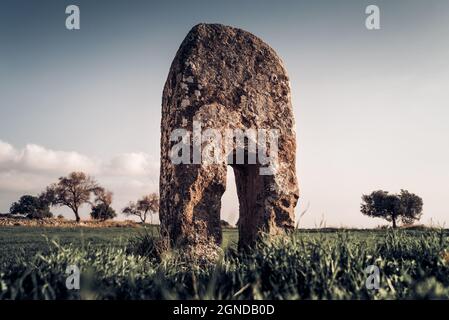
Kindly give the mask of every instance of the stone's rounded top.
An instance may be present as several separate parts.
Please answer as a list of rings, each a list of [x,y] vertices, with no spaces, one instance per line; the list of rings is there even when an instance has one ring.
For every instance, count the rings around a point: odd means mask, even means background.
[[[187,37],[198,37],[225,34],[230,36],[234,36],[238,33],[244,34],[245,36],[249,38],[251,37],[257,39],[262,42],[262,40],[258,39],[255,35],[251,34],[251,33],[241,29],[216,23],[211,24],[207,23],[199,23],[192,28],[188,33]]]
[[[261,39],[249,32],[238,28],[216,23],[199,23],[192,28],[189,32],[181,45],[181,48],[198,45],[205,44],[210,49],[230,48],[240,50],[239,54],[249,55],[258,53],[262,53],[266,56],[271,56],[280,63],[282,64],[282,62],[273,49]]]
[[[190,33],[200,33],[215,32],[219,31],[226,32],[234,32],[238,30],[245,32],[247,32],[243,30],[235,27],[229,26],[218,23],[199,23],[193,27],[192,28],[189,32]]]
[[[257,39],[259,42],[264,42],[251,33],[244,30],[238,28],[216,23],[211,24],[207,23],[199,23],[192,28],[189,32],[187,37],[191,36],[192,37],[197,37],[224,34],[231,36],[236,36],[238,33],[245,36],[245,37]]]
[[[180,46],[171,66],[164,90],[163,103],[169,113],[180,112],[190,118],[203,106],[217,103],[229,109],[240,113],[245,126],[260,127],[267,121],[271,112],[277,114],[280,122],[292,122],[289,78],[281,60],[270,46],[254,35],[244,30],[219,24],[208,24],[202,23],[195,26],[190,30]],[[292,123],[281,125],[288,128],[292,127]]]

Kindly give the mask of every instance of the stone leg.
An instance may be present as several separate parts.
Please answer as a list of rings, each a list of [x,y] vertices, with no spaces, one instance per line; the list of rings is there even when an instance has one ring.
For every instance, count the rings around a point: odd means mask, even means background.
[[[234,165],[233,168],[235,176],[237,191],[239,202],[239,248],[245,248],[253,245],[257,239],[259,231],[265,230],[266,224],[264,220],[263,201],[261,198],[263,195],[263,176],[259,175],[258,165]]]
[[[182,245],[210,244],[217,245],[221,244],[222,236],[220,222],[221,199],[226,187],[226,165],[218,165],[214,164],[209,166],[193,165],[178,165],[173,168],[175,174],[174,183],[165,186],[167,194],[172,195],[172,200],[170,205],[165,208],[166,212],[160,212],[164,218],[163,226],[171,226],[167,232],[172,244],[177,246]]]
[[[294,208],[298,200],[297,189],[287,190],[284,185],[280,186],[275,176],[265,175],[259,175],[259,165],[233,165],[235,175],[239,204],[239,248],[242,249],[248,248],[253,246],[262,233],[266,233],[272,235],[281,234],[285,231],[294,229]]]

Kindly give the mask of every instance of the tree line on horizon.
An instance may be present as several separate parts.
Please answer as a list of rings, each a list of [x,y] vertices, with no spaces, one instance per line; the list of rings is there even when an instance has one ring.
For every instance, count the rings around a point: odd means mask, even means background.
[[[72,172],[68,176],[59,178],[57,182],[52,184],[37,196],[25,195],[11,205],[10,210],[11,215],[24,216],[31,219],[40,219],[54,217],[50,210],[51,206],[62,207],[67,207],[72,210],[77,223],[81,220],[79,213],[80,207],[86,204],[91,206],[91,219],[103,221],[114,218],[118,215],[111,206],[113,197],[113,193],[100,186],[94,178],[82,172]],[[362,195],[361,213],[370,217],[382,218],[392,223],[392,227],[396,228],[399,221],[405,224],[410,224],[421,218],[423,206],[423,200],[418,196],[406,190],[401,190],[399,194],[391,194],[387,191],[378,190],[366,195]],[[155,193],[150,193],[133,202],[132,200],[121,212],[125,215],[138,217],[141,223],[146,223],[146,219],[159,211],[159,196]],[[222,225],[226,226],[225,221],[221,221]]]
[[[79,211],[82,206],[87,204],[91,206],[90,215],[92,219],[103,221],[117,217],[116,211],[111,207],[113,196],[112,192],[99,185],[97,181],[92,177],[83,172],[72,172],[68,176],[59,178],[57,182],[50,185],[43,192],[36,196],[29,195],[25,195],[11,205],[10,210],[10,215],[23,216],[32,219],[40,219],[53,217],[50,207],[67,207],[73,212],[76,222],[81,222]],[[159,212],[159,197],[155,192],[144,196],[135,202],[131,201],[121,212],[127,216],[135,216],[139,218],[141,223],[146,223],[147,217]]]

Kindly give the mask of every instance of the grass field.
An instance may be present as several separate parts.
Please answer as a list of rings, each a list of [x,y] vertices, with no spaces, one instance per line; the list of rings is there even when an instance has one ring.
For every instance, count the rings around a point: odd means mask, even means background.
[[[147,232],[157,234],[156,226],[147,226],[146,230],[142,227],[101,228],[81,227],[77,228],[57,227],[34,227],[14,226],[12,227],[0,227],[0,271],[5,267],[23,259],[29,259],[33,257],[37,254],[45,254],[49,252],[52,240],[57,242],[61,245],[70,245],[81,248],[88,246],[100,248],[105,247],[121,249],[125,247],[128,243],[129,239]],[[236,229],[225,229],[223,232],[223,247],[236,246],[238,239],[238,234]]]
[[[82,247],[90,243],[98,247],[109,246],[119,248],[125,246],[129,239],[140,232],[139,228],[69,228],[47,227],[31,227],[16,226],[12,227],[4,227],[0,228],[0,266],[11,264],[21,259],[31,258],[38,253],[45,254],[50,250],[50,240],[54,240],[63,245],[74,244],[72,245]]]
[[[99,228],[81,227],[77,228],[55,227],[34,227],[15,226],[11,227],[0,227],[0,266],[9,265],[13,264],[17,261],[33,257],[37,254],[46,254],[51,248],[51,240],[57,241],[60,245],[70,245],[82,248],[88,245],[99,248],[104,247],[116,248],[119,249],[125,247],[130,239],[146,232],[143,227],[103,228]],[[351,231],[351,233],[360,240],[369,243],[375,241],[385,234],[383,230],[369,231]],[[223,248],[236,247],[238,240],[238,234],[237,229],[223,229]],[[302,232],[312,238],[324,235],[330,240],[338,233],[330,231],[326,232],[322,231],[307,230]],[[157,229],[153,226],[146,226],[148,232],[157,234]]]
[[[289,237],[263,241],[254,251],[243,253],[235,250],[238,235],[235,229],[224,229],[223,256],[216,265],[198,266],[187,264],[174,253],[166,256],[159,262],[151,256],[138,256],[129,245],[141,240],[151,244],[156,230],[140,228],[88,228],[22,227],[0,227],[0,296],[4,299],[230,299],[417,299],[427,298],[449,299],[449,233],[445,230],[302,230]],[[81,290],[69,290],[65,287],[66,267],[74,264],[81,268]],[[373,290],[365,286],[368,275],[366,268],[371,265],[377,266],[380,271],[380,288]]]

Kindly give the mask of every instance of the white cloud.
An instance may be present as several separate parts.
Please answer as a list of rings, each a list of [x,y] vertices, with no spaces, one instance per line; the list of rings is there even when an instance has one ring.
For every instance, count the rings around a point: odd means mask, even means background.
[[[16,156],[16,151],[11,145],[0,140],[0,169],[4,166],[6,166],[14,161],[17,155]]]
[[[68,171],[73,171],[78,170],[92,172],[96,172],[96,165],[95,161],[86,156],[80,154],[76,152],[57,151],[51,150],[35,144],[28,144],[23,149],[19,150],[7,143],[0,140],[0,171],[9,171],[13,170],[22,171],[56,173],[62,174]]]
[[[114,157],[110,162],[106,164],[105,168],[106,172],[111,174],[118,175],[131,175],[135,176],[153,174],[158,167],[158,163],[148,155],[144,153],[123,153],[125,154],[120,154]]]
[[[55,151],[47,149],[39,145],[29,144],[20,153],[18,163],[26,169],[33,171],[47,171],[63,173],[69,171],[79,171],[96,172],[96,166],[95,162],[87,157],[76,152]]]
[[[4,171],[0,171],[0,192],[5,192],[13,194],[15,193],[28,194],[36,194],[42,191],[46,186],[55,181],[57,177],[52,177],[48,175],[42,175],[29,172],[23,172],[14,170]],[[3,203],[0,203],[0,206],[3,207]]]
[[[0,140],[0,172],[8,172],[12,170],[19,171],[27,171],[40,174],[49,173],[66,174],[72,171],[84,171],[91,174],[106,175],[117,175],[146,176],[153,175],[158,172],[159,164],[157,159],[153,159],[147,154],[141,152],[137,153],[127,153],[119,154],[109,159],[98,159],[92,158],[74,151],[56,151],[34,144],[29,144],[20,150],[7,143]]]

